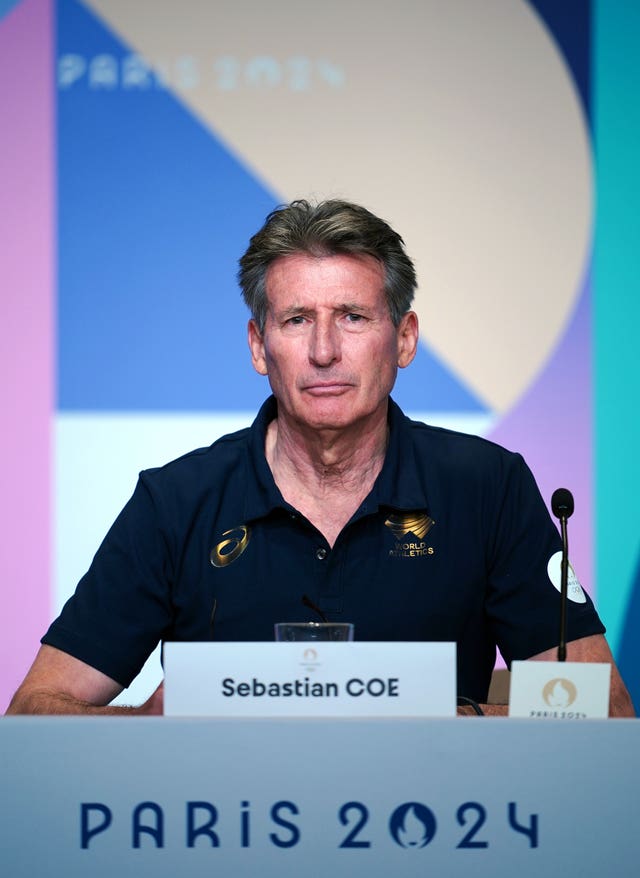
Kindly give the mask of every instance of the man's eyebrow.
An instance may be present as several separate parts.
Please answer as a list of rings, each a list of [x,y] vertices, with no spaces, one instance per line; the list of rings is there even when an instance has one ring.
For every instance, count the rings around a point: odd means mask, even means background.
[[[370,307],[357,302],[345,302],[335,308],[345,313],[350,312],[366,313],[374,310]]]
[[[300,304],[294,304],[280,310],[272,312],[275,318],[279,320],[286,320],[296,316],[315,313],[316,309],[311,307]],[[357,302],[350,301],[332,305],[332,311],[340,313],[357,313],[365,315],[372,313],[375,309]]]
[[[293,304],[279,311],[275,312],[275,316],[279,319],[285,319],[302,314],[308,313],[313,310],[302,305]]]

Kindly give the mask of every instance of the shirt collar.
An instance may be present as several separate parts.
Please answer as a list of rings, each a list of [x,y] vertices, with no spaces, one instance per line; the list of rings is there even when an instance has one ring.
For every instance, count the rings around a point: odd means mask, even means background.
[[[264,517],[277,508],[291,509],[282,496],[276,484],[266,459],[265,450],[266,434],[269,423],[277,416],[277,403],[275,398],[272,394],[262,405],[250,429],[247,453],[247,471],[245,503],[245,522]]]
[[[383,466],[371,492],[359,510],[360,514],[367,514],[382,506],[403,510],[428,509],[426,488],[420,478],[422,468],[416,465],[411,421],[404,414],[397,404],[390,398],[388,412],[389,442]],[[262,405],[250,430],[247,459],[247,471],[244,521],[251,521],[265,516],[276,509],[294,512],[293,507],[285,501],[274,480],[265,455],[266,432],[269,424],[277,415],[277,403],[273,394]]]
[[[389,444],[382,469],[371,493],[367,499],[367,504],[370,500],[380,506],[386,506],[401,510],[409,510],[428,509],[428,503],[426,487],[421,477],[423,468],[417,465],[415,448],[412,432],[412,421],[406,417],[398,405],[390,398],[388,414],[389,432]]]

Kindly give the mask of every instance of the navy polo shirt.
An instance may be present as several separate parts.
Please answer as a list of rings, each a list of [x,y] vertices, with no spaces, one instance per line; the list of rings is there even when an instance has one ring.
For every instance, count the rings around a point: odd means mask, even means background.
[[[389,406],[390,439],[384,465],[372,489],[331,548],[321,533],[281,496],[264,455],[266,428],[278,411],[273,396],[262,407],[252,427],[230,435],[159,468],[142,471],[134,493],[102,543],[89,570],[42,641],[84,661],[128,687],[159,640],[272,641],[275,622],[314,620],[314,614],[301,603],[305,594],[333,621],[354,622],[356,640],[456,641],[458,648],[458,692],[481,701],[486,699],[497,643],[508,664],[557,645],[560,595],[547,574],[548,559],[562,549],[559,537],[524,459],[486,440],[410,421],[391,400]],[[605,631],[590,601],[578,588],[585,602],[568,601],[568,640]]]

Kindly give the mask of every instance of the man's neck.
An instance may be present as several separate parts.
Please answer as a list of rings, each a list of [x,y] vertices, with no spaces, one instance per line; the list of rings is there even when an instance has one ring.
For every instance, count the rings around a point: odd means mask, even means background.
[[[315,430],[301,429],[280,417],[271,422],[267,431],[265,450],[267,461],[283,497],[308,518],[332,544],[340,531],[369,493],[383,465],[388,439],[388,428],[385,412],[368,422],[351,426],[344,430]]]

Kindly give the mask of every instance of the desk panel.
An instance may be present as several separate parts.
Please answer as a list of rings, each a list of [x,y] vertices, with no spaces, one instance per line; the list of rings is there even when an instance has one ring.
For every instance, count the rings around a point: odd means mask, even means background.
[[[149,718],[72,718],[8,717],[0,720],[0,854],[9,878],[59,876],[203,876],[354,876],[472,875],[476,876],[605,875],[636,875],[640,766],[640,720],[553,722],[490,718],[464,718],[445,720],[225,720]]]

